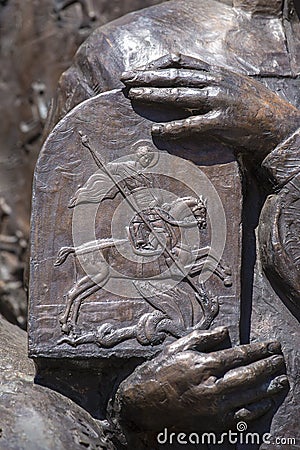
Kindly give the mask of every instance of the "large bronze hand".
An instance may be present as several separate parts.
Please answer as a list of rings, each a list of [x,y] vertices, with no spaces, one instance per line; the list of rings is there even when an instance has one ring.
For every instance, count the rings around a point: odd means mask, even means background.
[[[242,420],[250,421],[266,413],[272,407],[272,397],[288,387],[287,377],[283,375],[284,363],[279,344],[275,342],[250,344],[216,351],[210,351],[228,337],[227,328],[218,328],[212,331],[195,331],[171,344],[158,356],[140,366],[120,385],[115,398],[115,406],[121,422],[125,420],[129,428],[155,432],[167,427],[179,430],[204,430],[202,431],[228,429],[235,421]]]
[[[179,55],[168,55],[155,61],[144,69],[127,72],[122,75],[122,80],[129,89],[129,97],[134,101],[147,103],[167,105],[185,110],[191,114],[189,118],[154,125],[152,130],[153,134],[169,138],[176,139],[191,135],[207,134],[232,145],[237,149],[249,151],[261,160],[280,142],[300,126],[300,111],[274,93],[259,82],[248,77],[223,68],[212,66],[194,58],[178,54]]]

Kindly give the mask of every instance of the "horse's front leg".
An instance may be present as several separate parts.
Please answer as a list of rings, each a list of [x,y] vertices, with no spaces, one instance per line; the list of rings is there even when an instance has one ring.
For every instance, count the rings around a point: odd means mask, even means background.
[[[232,286],[232,272],[228,265],[224,265],[224,264],[222,260],[220,260],[216,269],[216,271],[217,275],[221,278],[225,286],[228,287]]]
[[[204,247],[206,248],[199,249],[195,252],[194,250],[193,253],[195,260],[191,268],[190,274],[192,275],[196,274],[200,272],[204,269],[205,270],[209,270],[216,275],[223,281],[224,285],[228,287],[232,285],[231,269],[226,265],[216,256],[210,251],[210,247]]]

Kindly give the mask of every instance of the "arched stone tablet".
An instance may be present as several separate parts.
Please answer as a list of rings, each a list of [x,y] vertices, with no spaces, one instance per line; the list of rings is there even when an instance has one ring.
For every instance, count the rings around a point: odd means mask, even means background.
[[[122,90],[114,90],[83,102],[62,119],[47,139],[38,161],[35,173],[33,200],[29,336],[30,355],[34,357],[59,358],[117,358],[148,357],[160,351],[165,344],[188,333],[194,328],[207,329],[213,326],[224,325],[229,327],[232,343],[238,343],[240,311],[241,229],[242,204],[241,181],[238,165],[231,150],[215,142],[188,140],[168,141],[152,139],[151,126],[158,121],[168,119],[169,110],[133,106]],[[178,111],[178,118],[185,114]]]

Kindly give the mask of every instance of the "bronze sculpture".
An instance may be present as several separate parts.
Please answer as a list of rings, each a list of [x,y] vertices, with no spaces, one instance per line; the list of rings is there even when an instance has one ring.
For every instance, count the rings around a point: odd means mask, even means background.
[[[264,295],[272,298],[274,318],[296,330],[296,321],[281,302],[282,298],[294,315],[298,315],[299,288],[297,246],[297,205],[299,188],[297,182],[299,160],[297,143],[300,120],[299,110],[254,79],[259,71],[266,84],[274,87],[278,81],[270,79],[279,73],[284,77],[283,88],[287,97],[293,84],[294,68],[288,63],[286,51],[280,42],[275,42],[273,25],[280,28],[281,1],[264,10],[258,8],[264,4],[258,1],[256,31],[266,25],[266,40],[258,43],[257,55],[249,54],[243,59],[239,43],[231,54],[227,50],[235,44],[230,35],[227,20],[249,27],[248,16],[212,2],[203,2],[202,7],[209,18],[216,18],[211,5],[224,14],[225,22],[219,31],[219,53],[213,55],[207,50],[215,40],[202,29],[203,42],[191,42],[191,34],[184,38],[179,30],[182,41],[171,45],[161,37],[159,54],[145,46],[145,52],[140,54],[131,46],[130,35],[140,25],[138,21],[150,20],[154,39],[158,14],[161,21],[178,7],[183,6],[183,14],[179,21],[174,17],[170,27],[180,27],[181,21],[186,25],[197,8],[196,2],[191,1],[184,5],[175,1],[120,21],[93,35],[77,54],[77,66],[64,76],[58,105],[66,103],[68,108],[96,93],[120,86],[121,70],[128,69],[121,77],[127,88],[121,94],[132,101],[133,110],[144,118],[153,106],[170,107],[166,120],[152,120],[152,139],[158,149],[161,141],[169,141],[168,151],[181,140],[202,138],[234,148],[234,152],[248,178],[248,186],[254,183],[253,172],[263,177],[262,187],[268,192],[275,191],[264,204],[258,229],[259,250],[257,263],[246,254],[243,259],[244,301],[253,296],[246,289],[250,282],[254,285],[252,326],[261,328],[251,330],[255,337],[269,337],[273,329]],[[255,343],[211,352],[208,357],[196,351],[211,351],[228,338],[227,331],[222,328],[211,332],[195,330],[169,345],[150,361],[138,367],[119,386],[110,411],[112,425],[121,425],[130,445],[144,445],[152,448],[154,435],[165,426],[178,431],[196,430],[207,431],[227,428],[240,419],[251,421],[270,413],[259,425],[264,428],[273,417],[273,394],[286,393],[288,383],[279,345],[275,343]],[[55,146],[55,139],[69,128],[88,106],[101,105],[101,97],[81,105],[56,127],[45,148],[45,157]],[[292,430],[294,399],[292,391],[275,417],[273,424],[284,434]],[[249,304],[242,306],[241,339],[244,344],[250,333]],[[282,334],[283,324],[279,330],[279,339],[288,355],[292,355],[294,343]],[[92,61],[100,41],[103,50],[102,57],[103,62],[91,63],[87,70],[86,53],[88,48],[87,61]],[[107,43],[115,41],[124,52],[118,58],[112,55]],[[75,356],[76,346],[84,336],[62,342],[75,346],[75,351],[65,350]],[[263,205],[265,194],[257,192],[250,200]],[[189,48],[189,56],[179,53],[173,50],[174,46]],[[296,371],[287,363],[290,380],[294,386]],[[264,59],[267,44],[274,50],[272,58]],[[42,350],[32,343],[32,355],[42,356]],[[251,215],[245,210],[243,218],[245,232],[250,230],[245,222]],[[254,245],[253,237],[244,239],[244,245]],[[203,26],[197,18],[193,16],[193,26]],[[250,2],[235,2],[241,6],[252,7]],[[84,342],[94,343],[98,340],[90,336]],[[44,182],[39,168],[37,181]],[[283,423],[285,413],[291,423]],[[273,15],[272,27],[269,18],[265,13]],[[244,74],[232,72],[232,66]],[[254,36],[255,31],[247,29],[250,35]],[[60,116],[60,105],[55,116]],[[41,159],[40,168],[46,167]],[[61,331],[70,332],[67,326]],[[140,444],[132,444],[136,438]],[[79,66],[82,71],[78,78]]]

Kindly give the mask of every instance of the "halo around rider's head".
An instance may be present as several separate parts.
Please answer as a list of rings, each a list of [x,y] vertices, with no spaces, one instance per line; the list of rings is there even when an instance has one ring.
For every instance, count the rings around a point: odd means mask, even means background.
[[[145,168],[146,167],[151,163],[154,157],[153,149],[149,146],[145,144],[143,145],[141,145],[137,148],[136,153],[138,162]]]

